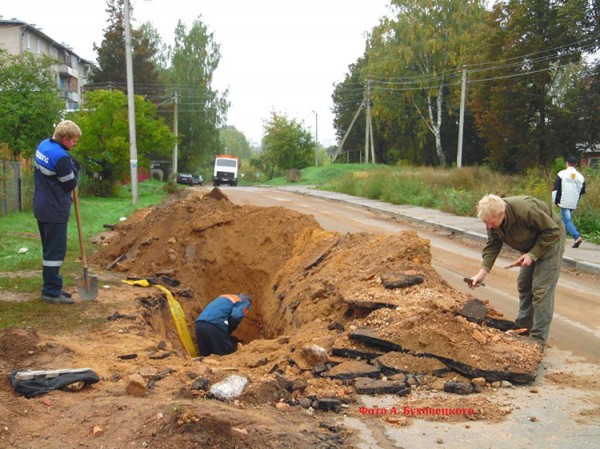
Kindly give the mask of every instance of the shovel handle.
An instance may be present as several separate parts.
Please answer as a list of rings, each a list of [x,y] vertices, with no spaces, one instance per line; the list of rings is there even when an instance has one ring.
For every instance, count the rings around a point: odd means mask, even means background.
[[[78,186],[73,191],[73,201],[75,210],[79,241],[81,252],[81,257],[84,269],[87,273],[87,261],[84,243],[80,212],[78,193]],[[87,274],[85,275],[86,279],[87,279]]]

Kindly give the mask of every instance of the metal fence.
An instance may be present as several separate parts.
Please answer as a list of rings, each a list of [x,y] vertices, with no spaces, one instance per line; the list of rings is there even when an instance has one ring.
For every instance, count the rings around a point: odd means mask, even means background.
[[[4,215],[14,211],[23,212],[23,207],[21,185],[21,163],[17,161],[1,160],[0,183],[0,212]]]

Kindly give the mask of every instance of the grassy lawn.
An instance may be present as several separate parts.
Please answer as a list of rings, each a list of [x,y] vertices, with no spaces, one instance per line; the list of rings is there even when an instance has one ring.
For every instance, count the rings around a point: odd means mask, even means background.
[[[0,216],[0,267],[0,290],[17,294],[23,293],[36,294],[33,301],[0,301],[0,329],[24,325],[53,330],[51,326],[59,326],[65,328],[94,325],[97,319],[83,316],[86,308],[70,307],[70,314],[64,314],[64,309],[51,304],[42,303],[37,296],[42,287],[41,267],[42,249],[36,221],[31,211]],[[126,187],[121,189],[116,198],[80,198],[81,221],[86,245],[86,254],[92,254],[91,237],[106,229],[102,225],[118,223],[121,217],[126,217],[138,209],[159,203],[167,196],[163,183],[151,179],[139,184],[137,205],[132,206],[130,189]],[[75,279],[83,275],[82,265],[79,261],[80,252],[76,220],[73,211],[68,228],[68,245],[67,254],[61,272],[67,288],[75,285]]]

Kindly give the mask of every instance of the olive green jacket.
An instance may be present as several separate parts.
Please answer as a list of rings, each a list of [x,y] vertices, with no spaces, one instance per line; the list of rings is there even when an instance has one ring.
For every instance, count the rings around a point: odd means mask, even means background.
[[[553,246],[562,244],[561,235],[565,233],[564,227],[560,215],[545,203],[535,198],[525,196],[503,197],[506,204],[506,216],[499,228],[495,229],[488,229],[488,241],[482,252],[483,259],[481,267],[490,272],[504,243],[523,254],[527,253],[534,262],[542,258]]]

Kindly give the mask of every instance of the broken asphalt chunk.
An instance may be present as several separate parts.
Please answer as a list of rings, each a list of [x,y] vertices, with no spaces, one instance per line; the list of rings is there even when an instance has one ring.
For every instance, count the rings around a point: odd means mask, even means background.
[[[393,289],[404,288],[423,283],[423,277],[415,275],[409,275],[402,273],[397,273],[395,274],[387,274],[381,276],[384,287],[388,289]]]
[[[455,381],[449,381],[444,384],[444,391],[450,393],[458,394],[461,395],[465,395],[472,394],[474,391],[473,385],[470,383]]]
[[[346,361],[334,367],[325,373],[324,376],[329,378],[342,380],[346,380],[363,377],[378,378],[380,375],[380,369],[360,361]]]
[[[169,286],[173,287],[177,287],[182,283],[178,280],[164,275],[159,277],[161,281]]]
[[[411,389],[402,381],[394,381],[363,378],[358,378],[355,383],[354,386],[358,394],[374,395],[379,394],[393,394],[403,396],[410,394]]]
[[[334,398],[323,398],[316,400],[316,408],[323,411],[333,411],[339,413],[342,407],[342,403],[340,399]]]

